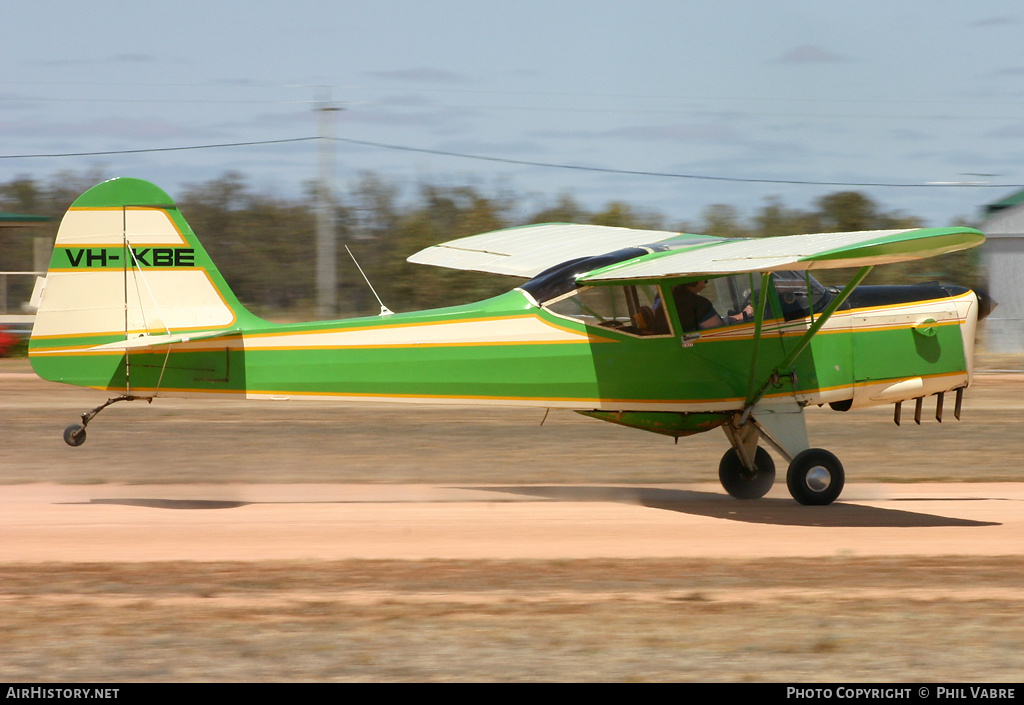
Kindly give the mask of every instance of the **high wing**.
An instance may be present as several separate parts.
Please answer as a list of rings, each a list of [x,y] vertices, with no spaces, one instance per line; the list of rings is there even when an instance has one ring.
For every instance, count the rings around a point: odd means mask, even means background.
[[[587,273],[578,278],[579,283],[706,275],[712,277],[731,273],[850,268],[920,259],[969,248],[984,243],[984,235],[975,229],[964,227],[908,229],[812,234],[753,239],[725,240],[695,248],[657,252]]]
[[[581,275],[578,283],[705,275],[712,277],[730,273],[859,267],[925,258],[977,246],[985,240],[982,232],[966,227],[902,229],[808,234],[766,238],[730,239],[657,230],[645,230],[581,224],[542,224],[500,230],[450,241],[424,249],[408,258],[409,262],[529,278],[563,262],[632,247],[645,249],[648,253]]]
[[[574,259],[601,255],[624,248],[639,247],[652,252],[670,247],[683,247],[711,242],[727,242],[721,238],[664,231],[581,224],[540,224],[499,230],[454,240],[429,247],[409,257],[409,262],[457,269],[531,278],[552,267]]]

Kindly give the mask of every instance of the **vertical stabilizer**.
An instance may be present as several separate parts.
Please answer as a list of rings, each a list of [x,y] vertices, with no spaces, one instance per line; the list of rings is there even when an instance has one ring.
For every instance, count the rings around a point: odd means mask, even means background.
[[[68,365],[40,364],[44,357],[75,356],[97,346],[148,336],[195,333],[235,329],[257,319],[241,306],[170,197],[161,189],[143,180],[117,177],[94,187],[75,200],[61,221],[44,285],[38,293],[39,306],[29,347],[34,367],[40,375],[54,380],[53,367],[63,368],[56,378],[69,382]]]

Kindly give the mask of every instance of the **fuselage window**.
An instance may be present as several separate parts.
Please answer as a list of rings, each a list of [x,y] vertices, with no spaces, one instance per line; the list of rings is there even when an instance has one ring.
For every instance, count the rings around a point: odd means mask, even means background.
[[[552,313],[580,321],[588,325],[617,330],[631,335],[644,336],[671,335],[671,330],[658,286],[603,286],[583,287],[545,305]]]

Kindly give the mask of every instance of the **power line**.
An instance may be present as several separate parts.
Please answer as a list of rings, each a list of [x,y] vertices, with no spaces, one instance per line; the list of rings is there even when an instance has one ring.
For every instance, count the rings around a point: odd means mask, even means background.
[[[625,169],[546,162],[481,155],[346,138],[332,137],[333,141],[359,146],[505,164],[621,175],[739,183],[848,187],[905,188],[938,188],[961,187],[988,188],[1023,188],[1024,184],[989,183],[981,182],[940,182],[916,183],[833,181],[826,181],[791,179],[735,177]],[[91,156],[106,156],[256,146],[304,142],[326,139],[322,137],[301,137],[297,138],[170,147],[84,152],[23,154],[19,155],[0,155],[0,159],[61,158]]]
[[[227,143],[198,145],[174,147],[136,149],[128,150],[118,150],[68,153],[43,153],[16,155],[0,155],[0,159],[62,158],[66,157],[103,156],[133,154],[195,150],[266,145],[309,141],[321,139],[318,137],[286,138],[285,139]]]
[[[634,170],[543,162],[479,155],[398,145],[336,137],[335,141],[392,150],[404,151],[517,165],[564,169],[613,174],[740,183],[860,187],[923,188],[962,186],[997,188],[1021,188],[1022,184],[994,184],[979,182],[942,182],[920,183],[864,182],[822,181],[732,177]]]

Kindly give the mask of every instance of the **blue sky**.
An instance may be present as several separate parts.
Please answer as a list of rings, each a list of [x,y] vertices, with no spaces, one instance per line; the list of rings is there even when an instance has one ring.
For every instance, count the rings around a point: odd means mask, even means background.
[[[342,192],[366,170],[412,190],[419,181],[513,191],[538,208],[567,193],[591,209],[617,199],[663,214],[669,224],[697,221],[704,206],[723,202],[750,214],[772,196],[795,208],[810,208],[814,199],[839,190],[863,190],[888,210],[901,210],[942,226],[1014,191],[1024,180],[1024,10],[1018,2],[930,0],[839,2],[534,1],[380,0],[373,2],[175,2],[160,4],[98,0],[87,3],[12,0],[0,27],[0,182],[24,175],[47,179],[59,171],[101,169],[105,175],[150,178],[171,193],[236,169],[258,190],[296,196],[317,173],[317,141],[184,151],[56,157],[20,156],[134,150],[303,138],[317,135],[316,100],[328,98],[344,110],[335,115],[335,150],[335,187]],[[982,182],[988,186],[928,186],[937,183]],[[431,152],[447,152],[487,158],[452,157]],[[358,145],[369,141],[406,150]]]

